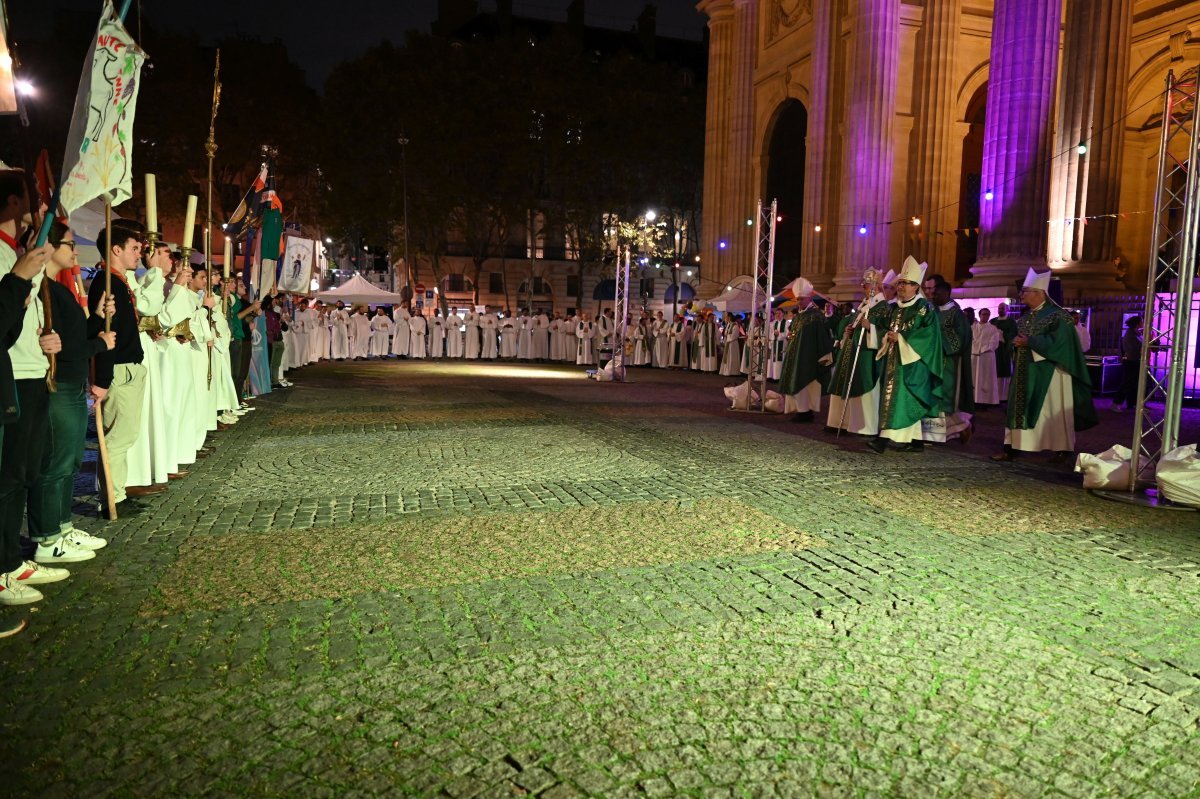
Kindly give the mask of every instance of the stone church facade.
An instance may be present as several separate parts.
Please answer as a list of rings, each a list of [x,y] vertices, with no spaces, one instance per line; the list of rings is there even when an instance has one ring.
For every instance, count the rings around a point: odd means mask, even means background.
[[[1152,218],[1165,80],[1169,70],[1180,76],[1200,62],[1200,0],[700,0],[710,31],[702,245],[706,285],[718,286],[752,270],[755,246],[750,220],[759,199],[778,199],[777,273],[786,278],[801,273],[834,297],[850,298],[865,267],[896,268],[909,253],[952,281],[962,297],[1003,297],[1032,266],[1053,268],[1067,296],[1141,292],[1150,256]]]

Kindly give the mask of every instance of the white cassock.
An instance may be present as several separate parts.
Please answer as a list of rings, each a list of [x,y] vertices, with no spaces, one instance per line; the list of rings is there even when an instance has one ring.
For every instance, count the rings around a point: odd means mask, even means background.
[[[549,347],[548,356],[551,361],[559,361],[562,357],[562,338],[561,334],[562,320],[557,316],[549,322],[547,329],[549,336]]]
[[[533,322],[531,317],[527,315],[523,315],[518,318],[519,326],[517,345],[517,357],[521,360],[529,360],[532,356],[532,340]]]
[[[666,368],[670,360],[670,324],[664,319],[656,318],[652,324],[653,344],[653,365],[658,368]]]
[[[684,368],[690,367],[690,355],[691,325],[684,321],[672,324],[669,331],[670,339],[670,348],[668,363],[669,367]]]
[[[495,360],[498,355],[498,337],[497,332],[499,321],[494,313],[485,313],[479,317],[479,321],[481,337],[481,357],[486,360]]]
[[[303,319],[298,309],[292,312],[288,330],[283,331],[285,346],[285,369],[294,369],[304,364],[305,360],[303,324]]]
[[[445,330],[446,342],[446,353],[448,358],[462,359],[464,355],[463,320],[459,315],[452,313],[446,320]]]
[[[1075,446],[1073,380],[1070,374],[1057,365],[1051,377],[1039,416],[1032,429],[1005,429],[1004,444],[1015,450],[1030,452],[1052,451],[1057,452],[1074,452]],[[1044,357],[1033,353],[1034,360]]]
[[[446,322],[441,316],[435,315],[427,320],[428,332],[428,357],[439,359],[445,357],[445,344]]]
[[[695,327],[693,336],[696,343],[696,363],[692,366],[700,371],[712,373],[718,371],[719,365],[718,343],[719,337],[715,321],[709,318]]]
[[[1001,331],[989,323],[977,323],[972,326],[972,369],[974,386],[975,402],[980,404],[995,405],[1000,403],[1001,397],[996,365],[996,354],[1002,340]]]
[[[216,335],[213,353],[213,384],[214,400],[219,411],[236,410],[241,404],[232,375],[232,365],[230,357],[230,345],[232,337],[223,303],[219,301],[213,316]]]
[[[784,319],[776,320],[772,322],[774,340],[773,339],[768,368],[768,379],[779,380],[782,372],[782,365],[786,349],[787,335],[792,319],[789,317]]]
[[[352,358],[363,359],[368,357],[372,333],[370,319],[365,312],[352,314],[350,321],[351,339],[353,343],[351,351]]]
[[[741,347],[742,331],[738,320],[726,321],[722,336],[724,349],[722,355],[719,374],[725,376],[736,376],[741,374]]]
[[[589,321],[579,321],[575,327],[575,336],[577,341],[575,361],[577,365],[590,365],[595,364],[594,341],[597,332],[594,324]]]
[[[633,344],[633,353],[632,362],[634,366],[649,366],[652,362],[652,338],[649,324],[642,321],[630,329],[630,334]]]
[[[1081,352],[1086,353],[1090,350],[1092,342],[1090,332],[1086,327],[1079,323],[1075,328],[1081,347]]]
[[[180,340],[175,337],[166,337],[157,344],[164,349],[174,389],[168,403],[172,407],[173,417],[169,416],[167,435],[173,444],[173,453],[167,457],[179,467],[192,464],[196,462],[198,421],[201,415],[201,384],[197,383],[198,369],[198,352],[193,342]],[[190,321],[199,304],[198,296],[183,285],[173,285],[159,314],[160,325],[167,330],[185,321]],[[204,430],[199,432],[199,440],[203,440]]]
[[[394,326],[392,344],[392,354],[399,356],[409,356],[411,341],[411,335],[410,322],[411,316],[405,308],[399,306],[394,313]]]
[[[611,349],[614,324],[605,314],[601,314],[597,318],[594,326],[596,331],[596,349],[602,350]]]
[[[480,316],[472,311],[468,311],[464,319],[465,328],[464,341],[464,357],[469,360],[479,360],[481,352],[480,323]]]
[[[409,358],[424,359],[426,356],[426,347],[427,319],[422,315],[415,315],[410,318],[409,323],[410,334],[409,353]]]
[[[572,315],[563,319],[560,325],[560,335],[562,339],[561,344],[560,360],[567,363],[574,363],[576,358],[577,340],[574,334],[577,325],[579,321],[577,317]]]
[[[337,360],[343,360],[350,357],[350,321],[348,313],[343,309],[336,309],[329,315],[332,325],[330,351],[330,357]]]
[[[303,316],[304,345],[303,352],[303,364],[310,364],[318,361],[321,354],[321,343],[323,339],[323,334],[320,328],[324,323],[317,311],[311,308],[297,312],[297,316]]]
[[[369,356],[382,358],[387,356],[389,349],[389,339],[393,325],[391,319],[381,312],[372,318],[370,324],[371,336],[369,352]]]
[[[549,335],[550,320],[545,313],[540,313],[532,317],[532,326],[530,356],[532,360],[544,361],[550,359],[550,348]]]
[[[511,359],[516,357],[518,352],[517,345],[518,329],[519,319],[510,316],[501,319],[499,323],[500,329],[500,341],[499,356],[503,359]]]
[[[316,360],[329,359],[332,357],[332,321],[328,312],[322,313],[318,311],[314,311],[317,318],[317,325],[316,329],[318,333],[316,340],[317,344]]]
[[[192,343],[194,350],[194,364],[198,399],[197,432],[199,439],[195,449],[200,449],[208,432],[216,430],[217,424],[216,394],[213,386],[216,376],[214,360],[215,338],[215,331],[209,321],[209,309],[204,306],[202,301],[197,293],[196,309],[192,315],[190,325],[195,338]],[[214,348],[208,346],[210,342],[214,342]]]
[[[151,336],[145,332],[138,332],[144,355],[143,365],[147,369],[139,436],[127,453],[127,473],[126,486],[147,486],[154,482],[166,482],[166,477],[156,480],[154,473],[155,458],[173,449],[163,438],[165,421],[163,404],[162,369],[160,354]],[[132,274],[127,275],[128,284],[138,315],[142,317],[157,315],[161,310],[164,299],[164,283],[162,270],[150,268],[138,279]]]

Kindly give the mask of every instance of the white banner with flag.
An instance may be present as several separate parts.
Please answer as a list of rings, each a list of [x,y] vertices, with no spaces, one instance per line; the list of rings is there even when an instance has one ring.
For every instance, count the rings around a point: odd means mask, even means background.
[[[132,191],[132,170],[133,126],[141,71],[145,56],[115,14],[111,0],[106,0],[99,25],[81,76],[64,157],[61,204],[67,214],[96,197],[107,196],[114,205],[130,198]]]

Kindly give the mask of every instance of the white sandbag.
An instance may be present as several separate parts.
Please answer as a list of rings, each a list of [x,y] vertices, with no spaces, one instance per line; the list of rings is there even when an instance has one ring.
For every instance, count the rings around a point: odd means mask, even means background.
[[[765,410],[769,412],[784,413],[785,400],[784,396],[774,391],[768,390],[765,406]]]
[[[1083,487],[1089,489],[1103,489],[1122,490],[1128,488],[1130,458],[1132,454],[1130,448],[1119,445],[1115,445],[1109,449],[1097,455],[1082,453],[1077,456],[1075,472],[1084,474]]]
[[[749,380],[737,386],[728,386],[723,389],[725,395],[731,402],[731,409],[747,408],[747,394],[750,397],[749,406],[752,407],[757,404],[759,397],[758,391],[754,391]]]
[[[1157,481],[1160,492],[1171,502],[1192,507],[1200,507],[1200,457],[1197,456],[1197,445],[1187,445],[1170,451],[1160,459],[1157,468]]]

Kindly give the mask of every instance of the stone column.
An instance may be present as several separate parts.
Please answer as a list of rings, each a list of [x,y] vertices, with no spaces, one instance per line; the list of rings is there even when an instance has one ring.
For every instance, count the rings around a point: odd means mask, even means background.
[[[746,225],[746,220],[754,217],[759,193],[755,185],[754,152],[755,127],[754,110],[754,73],[757,39],[757,0],[734,0],[733,38],[735,43],[733,55],[727,197],[725,203],[722,236],[728,240],[729,246],[719,257],[719,275],[706,268],[704,285],[712,287],[711,292],[719,292],[722,286],[735,276],[754,273],[756,247],[754,227]]]
[[[835,157],[836,118],[833,112],[834,68],[836,62],[835,15],[834,2],[816,2],[813,6],[813,39],[811,61],[811,83],[809,95],[804,197],[804,217],[808,225],[802,236],[801,274],[808,278],[822,292],[832,286],[835,269],[837,235],[833,223],[836,217],[836,168]],[[818,222],[824,225],[819,233],[814,228]]]
[[[720,279],[708,270],[716,270],[719,262],[723,263],[725,253],[718,249],[718,242],[729,235],[724,207],[728,192],[731,93],[734,79],[733,63],[734,47],[733,24],[734,13],[732,0],[706,0],[697,7],[709,17],[709,40],[706,112],[706,124],[701,241],[702,270],[714,280]]]
[[[909,187],[909,206],[921,221],[920,227],[908,232],[916,238],[909,250],[918,261],[929,261],[931,271],[953,278],[955,258],[955,240],[953,236],[934,236],[935,231],[957,228],[958,208],[956,202],[958,193],[956,160],[961,150],[955,115],[957,53],[962,11],[962,0],[926,0],[919,40],[915,80],[916,102]]]
[[[981,199],[981,224],[977,263],[971,269],[972,276],[965,284],[971,293],[1006,294],[1031,268],[1045,266],[1048,212],[1048,159],[1051,147],[1051,116],[1057,72],[1062,0],[995,0],[982,173],[982,191],[992,193],[992,200]]]
[[[841,224],[838,233],[842,245],[833,294],[837,299],[852,297],[858,292],[862,272],[871,266],[886,271],[890,264],[889,243],[891,232],[885,225],[891,214],[894,145],[893,138],[899,59],[900,0],[857,0],[852,12],[853,54],[846,119]],[[865,233],[859,233],[859,226],[865,226]]]
[[[1067,153],[1055,160],[1052,166],[1048,261],[1053,268],[1060,269],[1066,290],[1088,292],[1118,291],[1123,289],[1113,261],[1118,219],[1093,219],[1084,224],[1076,218],[1119,212],[1124,126],[1120,121],[1126,112],[1132,12],[1129,0],[1068,0],[1062,78],[1059,94],[1059,121],[1054,154]],[[1076,149],[1082,141],[1088,150],[1080,156]]]

